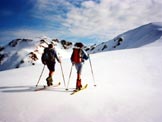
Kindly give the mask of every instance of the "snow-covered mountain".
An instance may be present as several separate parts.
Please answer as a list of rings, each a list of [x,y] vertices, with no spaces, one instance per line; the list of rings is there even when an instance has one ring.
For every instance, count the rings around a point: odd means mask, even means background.
[[[43,51],[44,47],[47,47],[47,43],[53,43],[57,46],[55,46],[57,52],[60,57],[68,57],[70,54],[71,48],[73,44],[71,42],[64,40],[59,41],[58,39],[51,39],[48,37],[39,37],[41,38],[27,39],[16,39],[11,41],[8,45],[0,47],[0,71],[6,70],[9,69],[22,67],[27,66],[29,66],[42,63],[41,62],[41,55]],[[104,51],[109,51],[113,50],[126,49],[135,48],[150,44],[154,42],[158,43],[162,43],[162,41],[159,41],[162,35],[162,23],[158,22],[160,23],[152,23],[144,25],[135,29],[130,30],[124,33],[117,36],[113,39],[106,42],[104,42],[98,45],[93,45],[86,49],[88,53],[96,53]]]
[[[128,31],[115,37],[115,38],[106,42],[104,42],[98,45],[91,46],[88,51],[90,53],[98,53],[98,52],[114,50],[125,49],[136,48],[153,43],[154,42],[158,43],[162,43],[160,40],[162,37],[162,22],[159,22],[155,23],[150,23],[139,27]]]
[[[96,87],[93,86],[94,82],[92,76],[89,61],[86,61],[82,72],[82,84],[88,84],[88,88],[72,96],[70,94],[75,87],[76,75],[76,71],[74,66],[72,73],[68,91],[65,90],[61,69],[58,63],[56,65],[56,70],[53,77],[54,83],[61,82],[61,86],[54,89],[49,89],[35,92],[34,89],[42,70],[43,66],[42,64],[39,65],[4,71],[0,72],[0,122],[162,122],[162,88],[161,90],[162,82],[162,68],[161,64],[162,60],[162,52],[161,54],[162,44],[156,44],[153,46],[144,47],[139,48],[111,51],[91,55],[91,60],[95,78]],[[71,66],[70,60],[64,59],[62,63],[66,84],[68,80]],[[39,87],[46,84],[46,78],[48,75],[48,70],[46,67],[38,86]]]
[[[54,44],[56,49],[59,56],[63,55],[68,51],[64,51],[69,49],[72,47],[72,43],[64,40],[59,41],[58,39],[51,39],[47,37],[39,37],[41,38],[29,39],[17,39],[13,40],[5,46],[0,48],[0,71],[9,69],[22,67],[27,66],[35,65],[36,64],[40,64],[41,60],[41,56],[45,47],[47,47],[48,42],[49,43],[53,43]]]

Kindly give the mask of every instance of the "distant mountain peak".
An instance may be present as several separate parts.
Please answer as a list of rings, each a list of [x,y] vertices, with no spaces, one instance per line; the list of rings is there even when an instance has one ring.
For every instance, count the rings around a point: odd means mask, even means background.
[[[162,22],[156,22],[154,23],[150,23],[139,27],[128,31],[121,34],[117,36],[113,39],[106,42],[102,42],[102,43],[94,47],[89,49],[89,53],[96,53],[106,51],[116,50],[123,49],[137,48],[140,47],[153,43],[157,42],[159,39],[162,43],[161,36],[162,38]]]
[[[49,42],[50,43],[54,44],[56,49],[60,50],[64,50],[68,49],[72,47],[72,43],[68,41],[64,40],[59,41],[58,39],[51,39],[47,37],[43,36],[44,37],[40,37],[33,39],[24,39],[18,38],[20,39],[15,39],[10,42],[5,46],[4,47],[0,47],[0,71],[9,69],[16,68],[33,65],[42,63],[41,62],[41,56],[43,52],[44,48],[48,47]]]

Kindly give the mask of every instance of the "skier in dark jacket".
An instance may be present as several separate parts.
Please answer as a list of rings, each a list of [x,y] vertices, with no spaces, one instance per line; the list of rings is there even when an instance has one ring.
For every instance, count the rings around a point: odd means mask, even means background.
[[[53,81],[52,77],[55,71],[55,65],[56,63],[55,58],[60,64],[61,62],[61,61],[58,57],[53,45],[54,44],[50,44],[47,46],[49,47],[44,49],[44,54],[47,55],[43,57],[43,54],[42,57],[42,61],[45,66],[46,64],[49,70],[49,75],[46,80],[47,81],[47,85],[50,86],[54,84],[52,83]]]
[[[78,42],[79,43],[75,43],[71,57],[72,66],[73,65],[75,65],[77,72],[76,86],[76,90],[80,90],[82,88],[81,79],[81,73],[83,65],[83,62],[89,58],[89,57],[85,50],[83,49],[84,45],[82,43]]]

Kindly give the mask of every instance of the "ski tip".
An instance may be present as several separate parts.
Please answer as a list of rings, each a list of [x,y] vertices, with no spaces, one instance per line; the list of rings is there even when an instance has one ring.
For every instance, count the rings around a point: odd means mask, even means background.
[[[78,92],[87,88],[88,86],[88,84],[87,84],[79,90],[75,90],[69,95],[72,95]]]

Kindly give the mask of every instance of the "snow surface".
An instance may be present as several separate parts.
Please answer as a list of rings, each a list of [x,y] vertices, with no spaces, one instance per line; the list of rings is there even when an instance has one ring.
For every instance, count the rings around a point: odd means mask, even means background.
[[[43,64],[38,64],[34,66],[30,66],[17,69],[8,70],[0,72],[0,122],[73,122],[162,122],[162,92],[161,88],[162,84],[161,80],[162,78],[162,55],[161,51],[162,47],[162,42],[161,23],[155,23],[125,33],[124,39],[126,39],[120,46],[115,49],[120,49],[120,50],[108,51],[110,49],[102,50],[106,52],[100,52],[106,42],[100,45],[95,48],[95,54],[91,54],[91,59],[95,77],[95,81],[93,80],[89,60],[85,62],[82,74],[82,78],[83,84],[88,84],[88,88],[74,95],[69,95],[75,87],[76,73],[75,67],[73,67],[71,79],[69,85],[69,90],[66,92],[62,76],[61,68],[59,63],[56,64],[56,71],[54,74],[54,83],[61,82],[60,86],[54,89],[51,88],[46,90],[38,91],[33,91],[43,68]],[[58,47],[56,47],[62,58],[62,64],[65,78],[67,83],[69,76],[71,66],[70,57],[71,50],[61,52],[62,50]],[[139,31],[146,35],[141,37],[138,42],[139,48],[132,46],[134,42],[127,38],[136,33],[133,40],[139,40],[141,33],[137,32]],[[38,87],[46,84],[45,80],[48,74],[48,70],[46,67]],[[121,50],[123,46],[129,44],[129,49]],[[19,52],[18,55],[23,55],[23,52]],[[96,88],[93,84],[97,84]],[[149,34],[153,34],[150,37]]]
[[[76,73],[75,68],[73,68],[71,80],[69,84],[69,91],[65,91],[64,84],[62,78],[60,65],[57,62],[56,69],[54,78],[55,82],[61,81],[62,85],[55,89],[51,89],[40,91],[34,91],[37,82],[41,72],[43,65],[40,65],[5,71],[0,72],[0,122],[66,122],[64,121],[73,122],[162,122],[162,92],[161,88],[162,84],[161,80],[162,68],[161,64],[162,60],[162,52],[161,54],[162,45],[150,46],[138,48],[122,50],[100,53],[91,55],[91,59],[95,76],[96,87],[93,87],[94,83],[91,72],[89,62],[85,62],[82,76],[83,84],[89,84],[87,89],[74,95],[69,95],[75,86]],[[66,82],[67,84],[71,65],[69,59],[64,59],[62,61]],[[46,84],[45,79],[48,74],[48,70],[46,68],[39,85]]]

